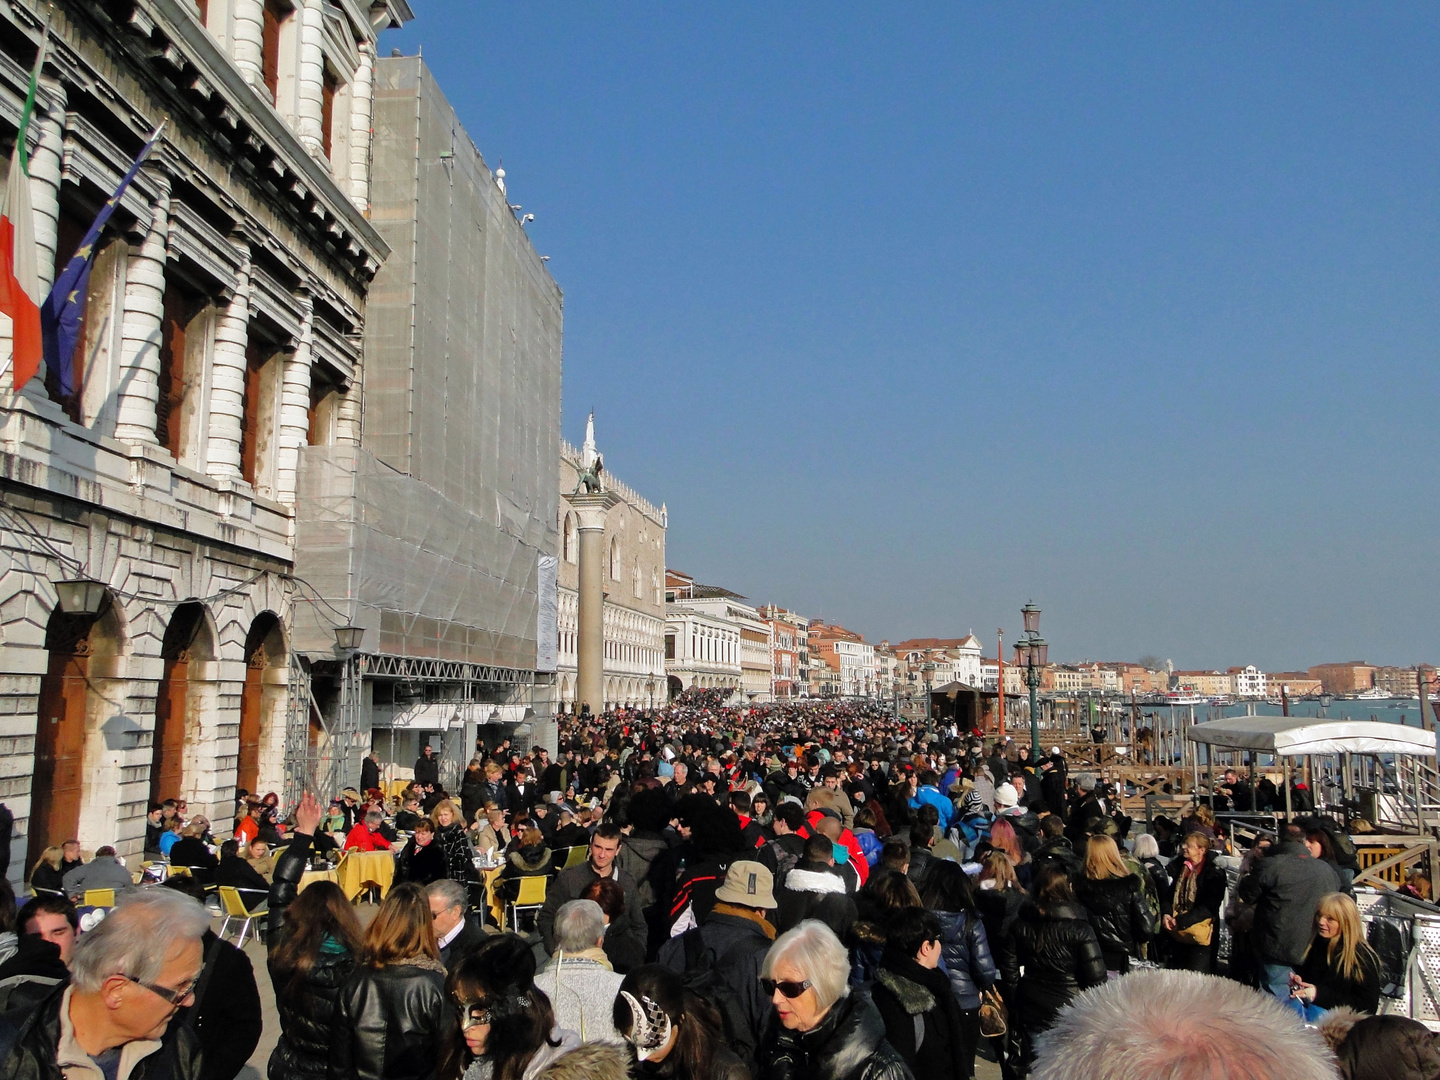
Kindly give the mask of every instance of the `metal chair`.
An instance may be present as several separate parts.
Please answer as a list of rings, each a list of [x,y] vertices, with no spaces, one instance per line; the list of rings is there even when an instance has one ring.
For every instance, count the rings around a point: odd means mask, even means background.
[[[91,889],[84,892],[82,902],[84,906],[111,908],[115,906],[115,889]]]
[[[534,875],[516,879],[518,883],[517,896],[507,904],[509,930],[518,932],[518,915],[520,911],[534,911],[538,913],[544,906],[549,878],[543,875]]]
[[[255,910],[248,910],[241,893],[261,893],[261,890],[242,889],[232,886],[219,886],[217,890],[225,917],[220,929],[219,936],[223,941],[232,920],[240,920],[242,925],[235,943],[237,947],[243,946],[246,933],[255,922],[268,914],[268,905],[263,903]],[[257,927],[257,938],[260,933]]]

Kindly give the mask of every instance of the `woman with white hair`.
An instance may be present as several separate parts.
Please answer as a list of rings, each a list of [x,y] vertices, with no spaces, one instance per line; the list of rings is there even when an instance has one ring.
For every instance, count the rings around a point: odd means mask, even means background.
[[[830,927],[816,920],[805,920],[776,940],[767,953],[761,971],[761,985],[775,1006],[776,1014],[762,1040],[758,1058],[762,1080],[785,1080],[796,1075],[838,1080],[912,1080],[902,1058],[886,1040],[884,1022],[865,990],[849,987],[850,962],[847,951]]]

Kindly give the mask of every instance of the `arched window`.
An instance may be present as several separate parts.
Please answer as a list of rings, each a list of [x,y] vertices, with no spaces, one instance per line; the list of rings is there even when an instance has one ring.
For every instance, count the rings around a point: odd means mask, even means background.
[[[637,555],[633,557],[632,572],[632,591],[635,598],[640,598],[642,595],[642,583],[639,557]]]
[[[621,563],[620,556],[620,547],[618,537],[614,537],[611,541],[609,555],[609,578],[614,581],[619,581],[620,567]]]
[[[578,556],[576,537],[576,529],[573,515],[567,513],[564,519],[562,537],[562,545],[563,557],[566,562],[573,564],[577,562]]]

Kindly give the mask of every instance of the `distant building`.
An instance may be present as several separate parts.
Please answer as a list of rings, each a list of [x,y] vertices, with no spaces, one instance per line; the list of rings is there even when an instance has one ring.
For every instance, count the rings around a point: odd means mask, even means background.
[[[1233,693],[1233,679],[1230,673],[1216,670],[1205,671],[1201,670],[1187,671],[1176,671],[1172,673],[1170,683],[1171,689],[1181,692],[1187,692],[1206,697],[1228,696]]]
[[[666,570],[666,594],[667,658],[670,651],[669,636],[674,629],[676,656],[665,663],[672,695],[692,686],[735,689],[750,701],[769,701],[772,697],[771,625],[756,608],[744,603],[744,597],[724,588],[699,584],[691,576],[675,570]],[[710,671],[708,659],[684,654],[687,634],[681,631],[688,631],[693,645],[715,652],[712,646],[733,644],[733,649],[725,652],[725,671]]]
[[[1329,663],[1312,666],[1308,670],[1310,676],[1320,680],[1324,691],[1336,695],[1352,694],[1371,689],[1375,686],[1375,667],[1363,661],[1351,661]]]
[[[774,605],[765,605],[758,609],[762,619],[768,624],[772,643],[772,697],[777,701],[809,696],[809,657],[808,636],[809,620],[792,612]]]
[[[1407,667],[1381,666],[1374,669],[1374,686],[1393,696],[1400,697],[1418,697],[1418,669],[1414,666]]]
[[[1278,694],[1283,690],[1290,698],[1319,695],[1323,689],[1321,680],[1310,676],[1308,672],[1301,671],[1272,672],[1266,675],[1266,683],[1269,693]]]
[[[1231,693],[1237,698],[1248,699],[1262,699],[1266,697],[1267,679],[1266,674],[1253,665],[1242,667],[1233,667],[1228,670],[1232,683]]]
[[[817,620],[812,620],[809,634],[812,662],[812,669],[822,663],[835,675],[830,681],[835,696],[875,697],[874,646],[865,642],[862,635],[836,625]]]

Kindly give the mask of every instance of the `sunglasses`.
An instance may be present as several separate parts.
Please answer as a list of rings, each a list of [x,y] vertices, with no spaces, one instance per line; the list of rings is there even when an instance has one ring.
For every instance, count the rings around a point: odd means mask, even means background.
[[[173,988],[151,983],[127,974],[123,976],[126,980],[143,988],[158,996],[172,1005],[179,1006],[192,995],[195,986],[198,981],[198,977],[190,980],[178,988]]]
[[[772,997],[777,990],[787,999],[796,999],[813,985],[809,980],[797,981],[778,981],[771,979],[761,978],[760,982],[762,989],[767,997]]]

